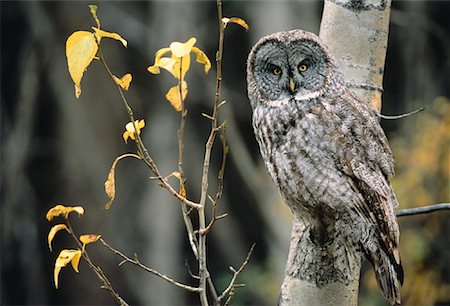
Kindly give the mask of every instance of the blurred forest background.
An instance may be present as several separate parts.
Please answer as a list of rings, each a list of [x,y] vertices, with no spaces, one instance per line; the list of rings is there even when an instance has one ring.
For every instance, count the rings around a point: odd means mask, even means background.
[[[117,198],[110,210],[101,209],[107,200],[103,185],[115,156],[135,150],[134,143],[124,144],[122,134],[128,118],[115,88],[99,62],[93,62],[82,80],[83,93],[78,101],[74,97],[73,83],[68,74],[65,55],[65,40],[75,30],[89,30],[94,23],[86,1],[1,1],[1,304],[110,304],[114,302],[91,270],[82,261],[79,275],[70,268],[63,269],[60,275],[60,289],[55,290],[53,283],[53,266],[60,249],[76,247],[68,235],[59,234],[53,242],[54,252],[48,252],[47,235],[52,225],[44,219],[48,209],[58,203],[84,206],[86,213],[82,218],[72,217],[72,223],[78,233],[99,233],[107,242],[131,256],[136,253],[144,264],[184,282],[193,283],[185,266],[185,261],[193,263],[179,205],[166,191],[150,180],[147,168],[135,160],[123,160],[117,168]],[[225,106],[221,115],[228,121],[227,138],[231,149],[225,175],[224,196],[218,212],[230,215],[216,224],[208,238],[209,269],[221,290],[231,276],[228,265],[239,266],[252,243],[258,243],[249,264],[238,280],[247,287],[236,290],[234,305],[275,305],[284,272],[290,234],[291,214],[280,199],[264,168],[251,127],[251,111],[246,95],[246,58],[251,47],[261,36],[281,30],[299,28],[318,33],[323,1],[224,1],[224,15],[242,17],[251,26],[248,32],[235,25],[229,25],[225,35],[223,79]],[[425,111],[405,119],[382,122],[392,146],[396,160],[397,177],[393,183],[402,209],[450,201],[450,1],[405,1],[393,0],[384,85],[383,114],[400,114],[425,106]],[[145,69],[154,63],[154,52],[174,41],[184,41],[195,35],[198,45],[214,61],[218,35],[215,1],[97,1],[103,29],[121,34],[128,42],[127,50],[118,42],[106,39],[102,42],[104,53],[116,75],[133,74],[133,81],[127,96],[138,118],[145,118],[147,124],[142,136],[161,171],[167,174],[177,169],[177,132],[179,116],[164,98],[167,89],[175,84],[173,78],[165,72],[158,76],[149,74]],[[439,213],[401,218],[401,251],[406,277],[402,292],[404,305],[450,305],[450,212]],[[119,259],[99,244],[89,246],[94,262],[101,266],[123,298],[131,304],[164,305],[198,304],[197,297],[129,265],[118,267]],[[215,64],[205,78],[201,67],[193,65],[187,77],[190,87],[187,103],[189,111],[186,132],[186,169],[188,197],[197,200],[199,192],[204,143],[209,132],[209,121],[200,115],[211,111],[214,95]],[[373,273],[366,262],[361,276],[360,305],[387,305],[377,287]],[[217,173],[221,156],[220,144],[214,152],[213,173]],[[213,190],[217,177],[211,175]]]

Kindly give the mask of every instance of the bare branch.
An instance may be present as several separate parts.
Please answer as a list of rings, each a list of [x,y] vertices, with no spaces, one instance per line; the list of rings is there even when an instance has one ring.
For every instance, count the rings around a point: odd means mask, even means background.
[[[190,286],[179,282],[153,269],[148,267],[140,262],[135,255],[135,259],[132,259],[127,256],[118,250],[112,247],[101,238],[100,239],[100,240],[104,246],[108,248],[111,251],[122,258],[124,260],[120,263],[123,264],[124,262],[132,264],[163,279],[168,282],[176,286],[189,291],[194,292],[201,292],[202,290],[201,288]]]
[[[435,204],[421,207],[413,208],[403,209],[396,211],[396,216],[399,217],[423,214],[439,211],[444,210],[450,210],[450,203],[441,203],[439,204]]]
[[[120,296],[113,288],[111,283],[107,277],[101,269],[101,268],[93,264],[92,259],[91,261],[90,257],[85,247],[83,253],[82,251],[82,256],[90,268],[90,269],[94,271],[97,276],[103,283],[102,288],[107,290],[112,295],[119,305],[124,306],[128,306],[128,303],[122,298]],[[75,240],[79,247],[79,248],[83,250],[83,246],[74,231],[68,218],[65,221],[65,222],[73,239]]]
[[[185,260],[185,266],[188,272],[191,277],[198,280],[199,278],[199,276],[194,274],[193,273],[187,260]]]
[[[422,111],[425,110],[425,107],[423,107],[421,108],[408,113],[397,115],[384,115],[380,113],[376,112],[376,115],[381,118],[383,119],[392,120],[400,119],[406,117],[413,115]]]
[[[242,271],[248,263],[256,245],[255,242],[251,247],[244,261],[238,270],[236,270],[231,266],[230,265],[230,269],[233,273],[232,279],[230,281],[228,286],[218,298],[219,303],[226,297],[232,296],[232,293],[235,287],[242,287],[242,285],[240,284],[235,284],[236,279],[237,277]],[[231,299],[227,299],[226,303],[228,304],[230,300]]]

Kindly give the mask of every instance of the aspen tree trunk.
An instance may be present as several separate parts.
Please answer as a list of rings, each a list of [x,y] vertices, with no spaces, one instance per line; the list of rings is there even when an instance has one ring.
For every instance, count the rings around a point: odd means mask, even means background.
[[[319,35],[328,47],[338,62],[346,80],[347,86],[362,99],[370,103],[373,109],[381,111],[381,104],[382,85],[388,40],[391,0],[325,0],[324,8]]]
[[[379,112],[381,108],[382,83],[387,45],[391,0],[325,0],[319,36],[324,41],[339,64],[343,73],[348,87],[360,98],[370,104],[373,109]],[[333,258],[332,250],[317,250],[318,246],[310,241],[308,230],[299,217],[294,216],[289,253],[284,280],[281,288],[279,305],[288,306],[313,306],[317,305],[354,306],[358,305],[358,292],[361,261],[361,255],[357,253],[349,255],[349,270],[351,274],[343,277],[346,281],[336,281],[325,284],[318,283],[314,277],[323,273],[338,275],[341,269],[342,262],[326,262],[327,266],[323,267],[324,257]]]

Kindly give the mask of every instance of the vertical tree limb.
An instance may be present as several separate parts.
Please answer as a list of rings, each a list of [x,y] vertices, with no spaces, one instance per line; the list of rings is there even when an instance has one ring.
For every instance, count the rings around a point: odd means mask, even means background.
[[[344,75],[348,87],[360,98],[370,103],[372,108],[379,112],[381,108],[382,85],[387,45],[388,31],[391,0],[325,0],[319,36],[325,43],[338,62]],[[311,242],[308,229],[299,218],[295,216],[294,220],[288,259],[285,276],[281,289],[279,305],[335,305],[356,306],[358,302],[358,292],[361,262],[361,257],[359,253],[348,254],[347,267],[343,270],[342,263],[335,260],[340,256],[333,256],[333,247],[318,251],[318,246]],[[327,264],[327,272],[332,276],[340,275],[343,271],[348,274],[345,282],[336,276],[337,281],[323,285],[319,282],[321,270],[313,267],[323,263],[325,257],[335,261]],[[321,252],[326,252],[326,257],[321,256]],[[302,273],[302,279],[296,276]]]
[[[381,96],[383,89],[382,85],[388,37],[391,0],[325,0],[324,9],[320,29],[320,37],[328,47],[339,63],[348,87],[360,98],[369,102],[378,113],[381,109]]]

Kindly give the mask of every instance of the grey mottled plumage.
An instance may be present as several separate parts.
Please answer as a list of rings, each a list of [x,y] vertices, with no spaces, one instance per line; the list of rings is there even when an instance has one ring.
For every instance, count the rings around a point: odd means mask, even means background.
[[[386,137],[375,116],[366,103],[359,100],[347,89],[336,63],[327,49],[315,34],[299,30],[271,34],[261,39],[253,48],[249,56],[247,67],[248,94],[253,112],[253,126],[267,170],[278,187],[283,198],[294,214],[308,225],[311,239],[318,244],[325,244],[329,241],[337,241],[335,254],[347,255],[357,251],[363,252],[370,261],[376,273],[376,277],[385,297],[393,304],[400,303],[400,284],[404,279],[398,251],[399,230],[394,211],[397,201],[389,182],[394,174],[394,162]],[[326,279],[316,280],[319,286],[327,283]],[[344,276],[340,281],[346,281]]]

